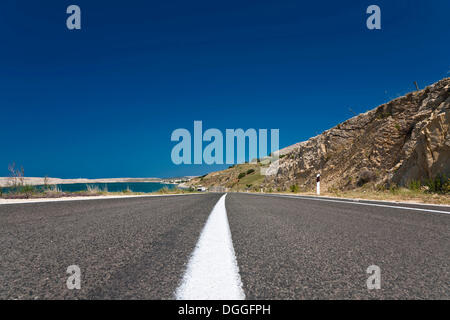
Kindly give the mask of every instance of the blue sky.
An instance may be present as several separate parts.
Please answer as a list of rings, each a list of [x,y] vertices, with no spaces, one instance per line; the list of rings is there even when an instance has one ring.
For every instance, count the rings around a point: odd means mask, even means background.
[[[171,132],[178,128],[193,129],[193,120],[203,120],[203,128],[257,128],[280,128],[280,147],[305,140],[351,117],[353,112],[361,113],[412,90],[414,80],[422,87],[450,75],[450,5],[449,1],[251,1],[95,1],[75,0],[41,1],[3,0],[0,4],[0,102],[2,141],[0,152],[0,176],[6,176],[8,163],[24,165],[26,176],[79,177],[160,177],[203,174],[227,166],[173,165],[169,154],[175,143],[170,141]],[[80,5],[82,13],[82,30],[71,31],[66,28],[66,8],[72,4]],[[382,31],[366,29],[366,8],[373,3],[381,7]]]

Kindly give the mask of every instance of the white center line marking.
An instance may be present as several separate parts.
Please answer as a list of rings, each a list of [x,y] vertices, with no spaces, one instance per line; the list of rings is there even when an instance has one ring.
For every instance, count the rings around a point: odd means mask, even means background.
[[[245,299],[245,295],[242,288],[242,284],[234,251],[225,205],[225,193],[219,200],[213,209],[202,231],[198,242],[189,261],[187,269],[185,273],[181,284],[176,291],[175,296],[177,300],[238,300]]]

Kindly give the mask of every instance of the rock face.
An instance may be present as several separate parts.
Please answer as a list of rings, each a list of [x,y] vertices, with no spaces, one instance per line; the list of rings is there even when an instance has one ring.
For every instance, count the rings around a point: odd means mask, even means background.
[[[263,184],[264,188],[288,189],[292,184],[308,190],[314,189],[316,173],[322,173],[321,187],[325,190],[334,189],[349,189],[369,183],[376,185],[404,185],[413,180],[425,180],[440,174],[450,175],[450,78],[446,78],[422,90],[413,92],[382,105],[372,110],[354,117],[319,135],[308,140],[280,150],[279,172],[275,175],[267,176]]]

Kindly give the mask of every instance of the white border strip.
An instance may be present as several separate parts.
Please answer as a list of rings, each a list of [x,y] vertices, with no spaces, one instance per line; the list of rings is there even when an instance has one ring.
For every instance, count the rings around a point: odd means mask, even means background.
[[[438,204],[433,203],[429,203],[410,201],[406,201],[384,200],[379,200],[359,198],[348,198],[328,196],[306,195],[298,194],[300,195],[283,194],[273,193],[267,194],[269,193],[265,193],[263,194],[270,195],[281,195],[294,196],[302,198],[318,198],[322,199],[341,200],[358,202],[360,201],[372,203],[380,203],[406,205],[429,206],[450,208],[450,205]]]
[[[134,195],[112,196],[86,196],[72,197],[50,198],[23,199],[0,199],[0,205],[7,205],[20,204],[35,203],[58,202],[70,201],[93,200],[102,200],[115,199],[138,198],[158,197],[181,196],[185,196],[207,194],[205,193],[186,193],[184,194],[166,194],[144,195]]]
[[[395,206],[385,205],[381,204],[367,203],[355,201],[336,200],[305,197],[298,196],[280,195],[258,194],[257,194],[251,193],[255,195],[256,195],[276,197],[280,197],[296,199],[304,200],[323,201],[339,203],[345,203],[350,204],[361,205],[381,207],[400,209],[409,210],[429,212],[436,213],[442,213],[450,215],[450,212],[446,211],[435,210],[429,209],[409,207]]]
[[[226,193],[219,200],[213,209],[203,229],[198,242],[189,261],[188,266],[181,283],[175,293],[176,300],[241,300],[246,298],[242,288],[242,284],[233,246],[225,205]]]

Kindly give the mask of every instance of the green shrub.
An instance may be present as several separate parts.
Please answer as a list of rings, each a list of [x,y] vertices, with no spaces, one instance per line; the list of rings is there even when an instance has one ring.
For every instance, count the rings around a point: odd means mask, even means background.
[[[299,189],[298,185],[291,185],[290,187],[290,191],[294,193],[298,192],[299,190]]]
[[[30,185],[25,185],[18,188],[19,193],[30,194],[31,194],[36,192],[36,188],[34,186]]]
[[[408,184],[408,189],[415,191],[419,191],[421,188],[421,181],[419,180],[411,180]]]
[[[238,175],[238,179],[241,179],[247,175],[245,174],[247,173],[243,172]]]
[[[389,188],[390,192],[395,195],[399,193],[399,189],[398,185],[394,184],[392,184]]]
[[[377,112],[377,118],[380,119],[384,119],[389,117],[393,115],[390,112],[386,111],[380,111],[382,112]]]
[[[9,188],[9,193],[16,194],[32,194],[36,192],[37,192],[37,190],[34,186],[30,185],[17,185]]]
[[[170,191],[171,190],[167,187],[165,186],[159,190],[158,189],[158,193],[165,194],[169,193]]]
[[[252,173],[256,171],[254,169],[250,169],[246,171],[248,172],[246,173],[247,175]]]
[[[433,193],[447,194],[450,193],[450,179],[444,174],[439,174],[433,178],[426,180],[426,184],[428,188],[428,192]]]

